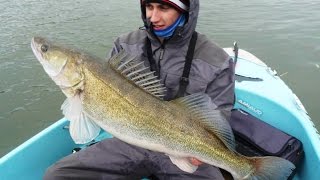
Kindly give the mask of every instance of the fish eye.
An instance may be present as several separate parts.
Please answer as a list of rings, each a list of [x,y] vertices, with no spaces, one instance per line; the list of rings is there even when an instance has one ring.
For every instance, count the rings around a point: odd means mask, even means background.
[[[49,45],[43,44],[41,47],[41,51],[45,53],[46,52],[47,52],[49,47],[47,46]]]

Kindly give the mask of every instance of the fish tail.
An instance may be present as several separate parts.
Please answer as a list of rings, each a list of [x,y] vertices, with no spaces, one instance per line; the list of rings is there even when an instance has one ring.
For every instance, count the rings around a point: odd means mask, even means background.
[[[243,179],[262,180],[286,180],[291,174],[295,167],[291,162],[285,159],[277,157],[269,156],[265,156],[267,157],[256,157],[250,158],[252,161],[255,169],[253,173],[249,175],[250,176]]]

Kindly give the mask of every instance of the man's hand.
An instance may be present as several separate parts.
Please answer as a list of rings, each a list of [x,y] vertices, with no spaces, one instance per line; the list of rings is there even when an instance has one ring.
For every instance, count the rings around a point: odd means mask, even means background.
[[[196,166],[202,165],[203,163],[203,162],[197,159],[192,157],[193,158],[189,158],[189,159],[191,163],[192,164]]]

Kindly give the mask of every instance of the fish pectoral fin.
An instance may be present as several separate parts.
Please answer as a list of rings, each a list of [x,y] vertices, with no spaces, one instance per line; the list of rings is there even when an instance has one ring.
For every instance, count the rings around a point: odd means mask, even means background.
[[[92,119],[88,118],[84,113],[81,113],[80,118],[75,120],[70,120],[70,127],[69,131],[72,138],[76,144],[84,144],[89,142],[96,138],[99,135],[100,131],[100,127],[94,123]]]
[[[169,156],[169,157],[173,164],[174,164],[179,168],[184,171],[189,173],[193,173],[197,170],[198,166],[193,165],[188,158],[184,157],[177,157],[170,155]]]
[[[70,127],[69,131],[72,138],[76,144],[83,144],[87,143],[91,141],[99,135],[100,131],[100,127],[96,124],[95,124],[93,120],[87,116],[83,110],[83,108],[81,100],[80,95],[76,95],[76,96],[68,98],[65,101],[62,105],[61,108],[65,116],[70,122]]]

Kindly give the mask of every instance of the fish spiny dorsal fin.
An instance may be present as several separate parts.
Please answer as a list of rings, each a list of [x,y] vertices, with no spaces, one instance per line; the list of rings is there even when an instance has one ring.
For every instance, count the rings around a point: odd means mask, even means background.
[[[173,101],[173,102],[185,107],[187,111],[191,113],[193,118],[201,123],[207,131],[214,133],[227,147],[229,149],[233,151],[235,151],[235,141],[233,133],[230,125],[228,122],[219,110],[215,110],[211,101],[211,99],[207,94],[201,93],[197,93],[174,100]]]
[[[145,66],[143,61],[139,60],[136,56],[131,55],[127,53],[123,50],[122,49],[119,53],[110,58],[109,63],[113,69],[120,73],[122,75],[129,80],[144,90],[148,92],[154,96],[161,99],[165,96],[165,91],[166,89],[164,85],[160,83],[160,81],[157,76],[154,75],[154,72],[150,71],[150,68]]]

